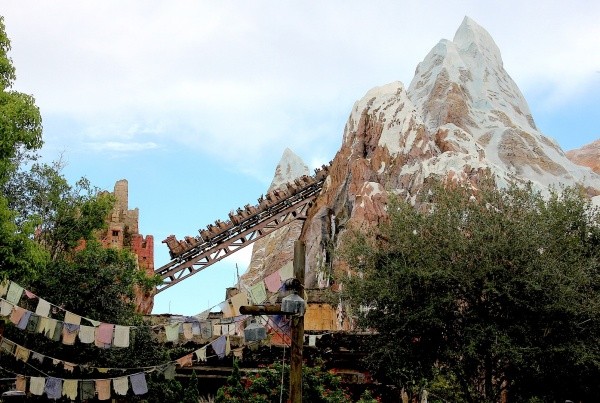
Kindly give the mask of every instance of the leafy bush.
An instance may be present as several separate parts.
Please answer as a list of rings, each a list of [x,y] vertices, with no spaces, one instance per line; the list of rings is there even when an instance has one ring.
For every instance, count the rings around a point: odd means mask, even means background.
[[[230,402],[235,403],[275,403],[280,401],[280,397],[282,393],[284,401],[288,399],[289,366],[276,363],[243,380],[239,368],[239,363],[235,360],[232,373],[228,379],[227,385],[219,389],[215,402],[220,403]],[[318,403],[340,403],[351,402],[349,395],[342,387],[340,377],[323,369],[322,364],[311,367],[303,366],[303,401]],[[282,371],[284,372],[282,383]]]

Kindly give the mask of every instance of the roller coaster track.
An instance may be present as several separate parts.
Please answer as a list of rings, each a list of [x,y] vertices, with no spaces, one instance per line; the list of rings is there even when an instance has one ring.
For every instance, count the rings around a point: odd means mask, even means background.
[[[156,287],[156,293],[159,293],[182,281],[261,238],[265,237],[274,231],[296,220],[302,220],[306,219],[308,211],[314,200],[321,191],[325,177],[321,174],[321,177],[289,196],[278,200],[270,206],[252,217],[236,225],[232,226],[222,233],[207,241],[202,241],[177,255],[170,262],[155,270],[155,274],[159,275],[163,282]]]

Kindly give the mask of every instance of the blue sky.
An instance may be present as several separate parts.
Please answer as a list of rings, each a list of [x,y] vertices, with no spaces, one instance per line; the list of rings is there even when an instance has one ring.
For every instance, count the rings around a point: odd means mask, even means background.
[[[161,240],[170,234],[189,235],[218,218],[225,219],[229,210],[255,201],[266,190],[283,151],[288,146],[312,168],[332,159],[341,144],[343,128],[353,103],[373,87],[397,80],[408,86],[417,65],[441,38],[451,39],[466,14],[489,31],[502,52],[505,67],[525,95],[539,128],[568,151],[600,138],[600,2],[570,1],[568,8],[560,1],[426,1],[416,2],[380,1],[376,3],[360,1],[246,2],[172,1],[61,1],[5,0],[1,10],[12,45],[11,54],[18,78],[14,89],[35,95],[43,116],[45,145],[42,154],[47,161],[63,157],[68,163],[64,173],[71,181],[85,175],[99,188],[111,190],[118,179],[129,180],[130,208],[140,208],[140,233],[154,235],[156,268],[168,261],[168,252]],[[236,263],[242,273],[248,264],[250,247],[158,295],[154,312],[194,314],[223,300],[225,288],[235,283]]]

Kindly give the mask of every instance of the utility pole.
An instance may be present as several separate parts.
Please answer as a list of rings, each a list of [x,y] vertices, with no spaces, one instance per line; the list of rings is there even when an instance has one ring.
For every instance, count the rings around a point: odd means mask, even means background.
[[[301,314],[295,314],[291,316],[291,347],[290,370],[290,397],[287,402],[294,403],[302,403],[302,375],[304,331],[304,308]],[[297,292],[304,295],[305,270],[305,244],[301,241],[296,241],[294,245],[294,258],[293,262],[294,276],[292,284]],[[240,314],[257,315],[290,315],[289,311],[282,311],[282,304],[274,304],[272,305],[262,305],[244,306],[240,307]]]
[[[291,348],[290,371],[290,403],[302,403],[302,376],[304,329],[304,315],[295,315],[291,317]],[[305,272],[305,246],[303,241],[297,240],[294,244],[294,258],[293,263],[294,277],[300,284],[300,291],[304,296]]]

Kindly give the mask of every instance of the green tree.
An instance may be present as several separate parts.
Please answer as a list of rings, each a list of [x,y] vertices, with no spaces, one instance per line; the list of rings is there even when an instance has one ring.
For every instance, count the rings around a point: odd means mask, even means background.
[[[289,383],[289,366],[277,363],[256,373],[242,380],[238,362],[234,361],[232,373],[228,379],[226,385],[218,390],[215,401],[226,403],[272,403],[279,402],[281,394],[287,402],[289,392],[287,387]],[[324,369],[318,362],[315,366],[303,366],[303,401],[318,403],[346,403],[351,401],[349,396],[342,387],[340,377]],[[284,372],[282,385],[282,371]]]
[[[162,376],[155,373],[151,373],[148,379],[148,385],[149,393],[141,399],[141,401],[151,403],[182,402],[183,389],[181,383],[175,379],[165,380]]]
[[[228,378],[225,386],[219,388],[215,401],[217,403],[243,403],[248,401],[248,393],[242,383],[241,373],[238,360],[234,360],[233,365],[232,372]]]
[[[41,116],[32,96],[10,90],[16,77],[15,69],[8,54],[10,50],[10,41],[5,31],[4,20],[0,15],[0,186],[4,185],[10,176],[18,167],[18,163],[26,158],[29,153],[34,152],[42,146],[42,133]],[[0,194],[0,277],[9,277],[23,279],[34,277],[37,270],[43,263],[46,257],[31,239],[36,224],[29,222],[17,227],[15,223],[17,216],[10,208],[10,204],[4,194]]]
[[[48,263],[44,269],[40,278],[32,286],[38,295],[50,296],[54,304],[60,305],[73,312],[84,312],[89,317],[109,323],[126,324],[135,320],[133,301],[134,296],[133,285],[142,281],[141,272],[137,267],[135,256],[126,250],[109,249],[103,248],[97,241],[89,241],[85,249],[78,252],[69,260],[60,260]]]
[[[132,302],[134,285],[147,290],[155,285],[156,279],[147,277],[138,269],[134,256],[129,252],[103,248],[93,240],[97,231],[105,226],[105,219],[112,208],[114,201],[110,195],[100,192],[83,178],[72,187],[61,173],[62,164],[36,164],[36,152],[42,145],[42,132],[41,117],[33,97],[11,90],[15,77],[15,70],[9,57],[10,42],[6,34],[2,17],[0,17],[0,279],[9,278],[56,305],[104,322],[129,325],[143,325],[142,318],[134,312]],[[86,345],[66,346],[36,334],[21,331],[10,325],[3,330],[6,337],[40,353],[77,363],[108,367],[130,368],[152,366],[170,361],[168,351],[154,339],[148,327],[136,327],[130,338],[130,348],[105,350]],[[178,382],[154,378],[149,382],[152,396],[163,395],[166,399],[156,401],[181,401],[181,386]],[[40,375],[29,366],[25,366],[9,357],[3,356],[2,367],[30,375]],[[80,251],[80,240],[88,240],[86,246]],[[53,365],[48,371],[58,371]],[[28,302],[24,297],[22,305]]]
[[[529,187],[498,190],[491,181],[483,181],[477,191],[467,186],[432,186],[418,208],[394,198],[389,206],[389,222],[372,234],[353,232],[346,240],[342,256],[352,269],[352,275],[344,279],[345,296],[354,307],[360,327],[374,329],[377,333],[369,355],[370,367],[379,378],[418,393],[423,387],[448,400],[476,402],[497,401],[503,392],[519,401],[537,397],[553,401],[576,400],[591,401],[593,396],[600,396],[600,348],[597,342],[600,338],[600,214],[577,189],[567,189],[544,197]]]
[[[195,371],[192,371],[192,374],[188,384],[186,387],[184,392],[183,403],[198,403],[200,396],[198,385],[198,379]]]
[[[8,54],[11,48],[10,41],[5,31],[4,20],[0,15],[0,184],[6,180],[10,172],[16,168],[14,160],[22,151],[34,151],[42,147],[42,123],[40,113],[32,96],[15,91],[10,90],[16,77],[15,69]]]
[[[49,257],[48,253],[42,248],[32,239],[36,224],[35,222],[28,222],[21,226],[17,226],[15,222],[16,218],[16,213],[10,209],[6,198],[0,195],[0,279],[9,279],[19,282],[27,282],[32,280],[37,277],[39,272],[45,265]]]
[[[17,215],[16,225],[21,225],[31,222],[36,222],[36,239],[50,254],[52,260],[56,260],[63,254],[70,254],[79,245],[80,241],[94,239],[98,231],[106,226],[106,219],[114,205],[114,198],[109,192],[102,192],[91,184],[86,178],[81,178],[72,187],[61,173],[63,166],[61,160],[51,164],[34,164],[27,170],[22,170],[14,173],[4,187],[11,208]]]
[[[378,401],[372,394],[370,390],[369,391],[368,389],[364,391],[357,403],[377,403]]]

